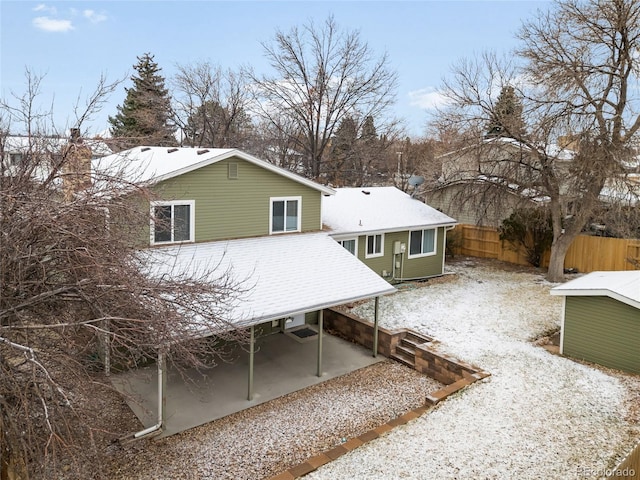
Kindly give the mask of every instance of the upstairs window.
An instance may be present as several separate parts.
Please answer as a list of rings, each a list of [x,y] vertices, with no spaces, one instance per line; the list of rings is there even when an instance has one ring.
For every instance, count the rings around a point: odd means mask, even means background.
[[[271,198],[271,214],[270,233],[296,232],[301,230],[301,216],[300,212],[301,206],[301,197],[284,197],[280,198]]]
[[[426,229],[424,230],[411,231],[409,241],[409,258],[423,256],[435,255],[436,251],[436,229]]]
[[[375,235],[368,235],[366,238],[367,245],[366,246],[366,253],[365,258],[379,257],[384,255],[384,235],[380,234]]]
[[[174,201],[172,202],[153,202],[151,206],[152,223],[151,224],[151,243],[156,244],[189,242],[194,241],[194,221],[195,201]]]
[[[347,239],[343,240],[339,240],[338,243],[341,245],[353,255],[357,255],[357,240],[355,239]]]

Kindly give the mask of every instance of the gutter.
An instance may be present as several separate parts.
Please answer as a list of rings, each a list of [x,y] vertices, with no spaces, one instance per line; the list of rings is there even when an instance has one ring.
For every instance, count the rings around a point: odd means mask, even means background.
[[[153,435],[161,434],[164,423],[164,413],[166,376],[165,359],[164,354],[160,351],[158,351],[157,368],[157,382],[158,398],[157,423],[149,427],[120,439],[117,441],[124,442],[141,439]]]

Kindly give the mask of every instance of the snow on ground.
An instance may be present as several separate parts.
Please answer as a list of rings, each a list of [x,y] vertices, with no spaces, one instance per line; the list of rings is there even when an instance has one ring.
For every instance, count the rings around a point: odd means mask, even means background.
[[[562,299],[549,295],[550,284],[540,275],[528,272],[506,272],[487,267],[482,262],[466,261],[450,267],[457,277],[408,289],[382,299],[380,325],[391,328],[408,327],[432,336],[439,342],[436,348],[490,372],[492,376],[449,398],[433,411],[377,440],[367,444],[310,474],[309,479],[481,479],[598,478],[630,449],[640,430],[639,426],[630,424],[627,419],[626,389],[619,379],[605,372],[553,354],[533,344],[531,340],[559,326]],[[372,303],[355,307],[354,313],[372,319]]]

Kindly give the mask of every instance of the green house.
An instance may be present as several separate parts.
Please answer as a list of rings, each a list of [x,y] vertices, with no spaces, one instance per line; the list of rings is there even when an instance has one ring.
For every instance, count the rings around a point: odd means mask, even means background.
[[[575,358],[640,375],[640,271],[608,271],[606,272],[593,272],[552,289],[550,294],[564,296],[560,346],[560,353]]]
[[[324,195],[323,200],[323,221],[325,228],[337,242],[382,277],[392,282],[422,279],[442,275],[444,271],[446,240],[446,231],[455,225],[457,221],[394,187],[368,187],[366,188],[339,188],[334,195]]]
[[[232,282],[239,282],[242,292],[225,315],[232,328],[250,330],[246,409],[254,404],[254,361],[256,339],[275,339],[277,334],[293,335],[299,329],[311,330],[316,338],[317,346],[316,377],[322,377],[323,309],[391,293],[396,290],[331,238],[322,228],[322,195],[334,195],[335,191],[241,151],[232,149],[137,147],[93,161],[92,167],[98,178],[100,172],[115,174],[127,181],[145,184],[155,193],[154,200],[143,200],[142,208],[149,211],[149,224],[143,227],[153,275],[177,275],[202,279],[203,272],[224,272]],[[167,415],[176,415],[182,407],[175,405],[165,412],[160,401],[150,408],[158,408],[158,423],[134,435],[138,437],[154,434],[164,427]],[[194,318],[192,333],[194,337],[208,337],[213,333]],[[162,398],[166,390],[160,353],[158,359],[158,395]],[[264,399],[270,388],[257,393]],[[274,361],[272,369],[278,370],[278,361]]]

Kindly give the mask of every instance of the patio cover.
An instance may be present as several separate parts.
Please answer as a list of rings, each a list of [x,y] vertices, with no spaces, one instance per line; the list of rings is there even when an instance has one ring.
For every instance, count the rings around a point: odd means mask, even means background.
[[[205,274],[213,270],[211,281],[224,274],[241,283],[243,291],[239,298],[233,300],[228,319],[238,328],[250,327],[251,335],[249,348],[248,401],[253,400],[254,326],[269,321],[372,297],[376,297],[373,355],[377,355],[378,296],[391,293],[397,290],[326,234],[325,232],[278,235],[192,244],[184,244],[150,250],[152,262],[148,265],[151,275],[185,275],[202,279]],[[131,438],[139,438],[160,432],[165,422],[166,376],[164,354],[159,351],[157,364],[158,374],[158,423],[133,434]],[[322,376],[322,314],[319,314],[318,324],[317,377]],[[192,332],[196,336],[208,336],[214,333],[203,327],[202,331]]]
[[[215,274],[219,276],[226,272],[246,290],[233,303],[230,318],[231,322],[239,328],[255,325],[273,320],[347,303],[393,293],[396,289],[360,261],[324,232],[277,235],[156,248],[152,254],[156,261],[151,273],[155,275],[181,273],[198,277],[207,271],[215,270]]]

